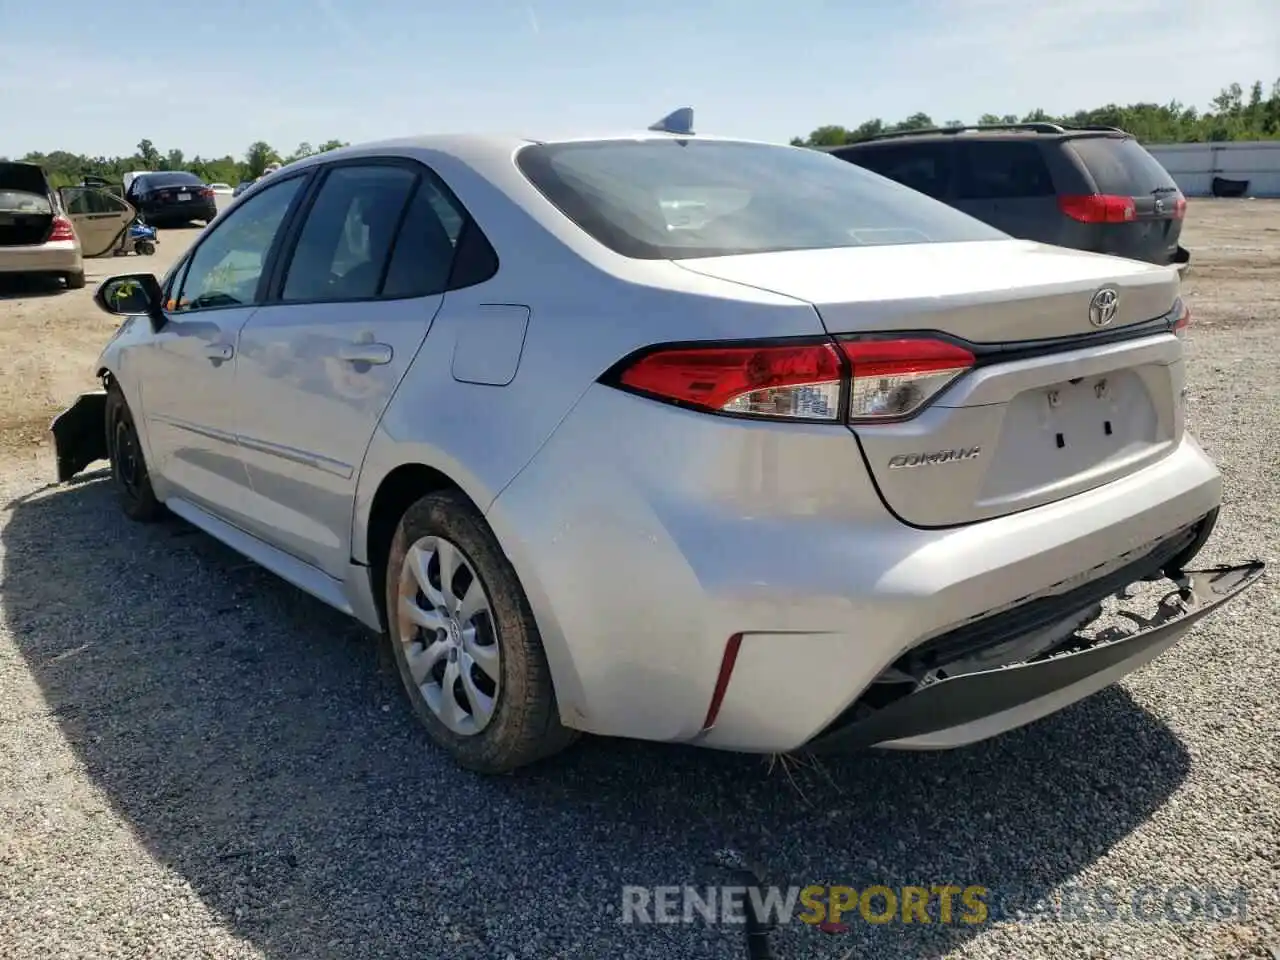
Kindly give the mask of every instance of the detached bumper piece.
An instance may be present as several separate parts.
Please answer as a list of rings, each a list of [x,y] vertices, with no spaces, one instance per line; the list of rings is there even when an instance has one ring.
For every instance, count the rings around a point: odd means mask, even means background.
[[[106,404],[106,391],[98,391],[81,395],[73,404],[54,419],[51,425],[57,459],[57,480],[61,483],[67,482],[93,462],[108,459],[105,418]]]
[[[857,749],[920,738],[927,742],[931,736],[987,721],[999,730],[1015,728],[1084,697],[1119,677],[1102,676],[1131,661],[1134,669],[1180,639],[1192,626],[1260,579],[1266,566],[1261,560],[1246,563],[1185,572],[1177,587],[1160,601],[1157,612],[1149,619],[1121,608],[1116,613],[1140,627],[1134,634],[1113,627],[1091,638],[1080,635],[1083,626],[1051,651],[1021,663],[932,679],[876,709],[861,701],[807,746],[813,752]],[[1026,719],[1001,724],[998,715],[1012,716],[1020,712]],[[986,738],[974,735],[965,742]]]
[[[1178,246],[1173,260],[1173,264],[1180,275],[1185,276],[1190,269],[1191,254],[1185,247]]]

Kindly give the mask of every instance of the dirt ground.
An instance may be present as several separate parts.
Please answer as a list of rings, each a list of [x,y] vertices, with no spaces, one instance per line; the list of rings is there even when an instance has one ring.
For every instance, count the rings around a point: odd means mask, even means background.
[[[38,454],[47,444],[50,419],[82,390],[95,388],[93,364],[114,326],[113,319],[99,311],[91,301],[94,289],[104,278],[118,273],[150,270],[160,277],[198,235],[198,228],[162,231],[157,255],[146,258],[133,257],[86,260],[88,284],[82,291],[9,283],[0,287],[0,449],[20,456]],[[1185,284],[1197,324],[1248,323],[1280,311],[1280,202],[1237,200],[1191,200],[1183,240],[1193,254],[1193,269]]]
[[[198,227],[160,231],[157,253],[149,257],[133,256],[85,260],[87,284],[83,290],[67,291],[57,282],[50,283],[22,278],[0,278],[0,448],[10,453],[33,454],[49,443],[48,429],[51,418],[81,391],[95,388],[94,363],[116,324],[113,318],[99,310],[93,303],[93,293],[100,282],[113,275],[130,272],[153,272],[160,277],[181,255],[200,232]]]

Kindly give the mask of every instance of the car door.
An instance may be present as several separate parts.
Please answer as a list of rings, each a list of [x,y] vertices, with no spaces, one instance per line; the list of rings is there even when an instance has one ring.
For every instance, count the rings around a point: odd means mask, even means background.
[[[1054,183],[1039,144],[1032,140],[1010,137],[1005,139],[956,142],[952,205],[1015,237],[1049,243],[1054,243],[1059,221]]]
[[[72,223],[80,243],[83,257],[99,257],[113,250],[135,215],[135,209],[124,200],[100,188],[77,186],[60,188],[59,195],[63,208]]]
[[[413,160],[362,160],[328,165],[313,192],[309,210],[294,229],[290,255],[282,259],[272,286],[277,293],[247,321],[239,337],[236,399],[238,437],[254,494],[248,531],[336,578],[343,575],[350,557],[350,529],[358,470],[379,420],[441,306],[463,217],[452,196],[429,170]]]
[[[238,332],[257,308],[269,266],[308,177],[304,174],[281,180],[208,230],[169,279],[165,295],[166,323],[138,356],[138,378],[152,464],[165,497],[179,496],[235,524],[243,515],[248,480],[235,443],[235,345]]]

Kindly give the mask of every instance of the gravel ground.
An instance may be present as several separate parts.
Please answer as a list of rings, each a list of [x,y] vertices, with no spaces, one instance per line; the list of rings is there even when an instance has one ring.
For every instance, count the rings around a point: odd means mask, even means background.
[[[922,957],[1267,957],[1280,943],[1280,720],[1272,707],[1280,681],[1280,606],[1274,573],[1136,676],[1058,715],[982,746],[948,754],[860,755],[789,773],[760,760],[663,746],[593,740],[532,773],[487,781],[462,773],[427,747],[373,641],[358,627],[175,520],[146,528],[122,519],[101,476],[54,490],[47,450],[37,447],[4,460],[0,503],[0,956],[8,960],[79,958],[552,958],[741,957],[740,939],[707,928],[620,926],[620,885],[708,882],[707,860],[727,846],[762,860],[778,883],[973,883],[1006,890],[1110,883],[1124,896],[1143,887],[1248,888],[1248,915],[1234,921],[1005,924],[985,927],[860,924],[841,937],[790,924],[775,938],[781,958]],[[1189,399],[1194,428],[1224,471],[1228,499],[1209,560],[1277,556],[1280,467],[1267,427],[1280,421],[1280,394],[1274,374],[1280,295],[1280,204],[1193,202],[1188,237],[1197,265],[1187,285],[1195,316]]]

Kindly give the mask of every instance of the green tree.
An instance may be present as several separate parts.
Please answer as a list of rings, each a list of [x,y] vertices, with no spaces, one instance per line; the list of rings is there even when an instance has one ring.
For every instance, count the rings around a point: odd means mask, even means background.
[[[149,139],[142,139],[137,146],[137,155],[142,164],[145,169],[158,169],[161,163],[161,157],[159,152],[154,145]]]
[[[263,141],[257,141],[248,148],[245,158],[246,173],[248,178],[262,177],[268,164],[282,162],[279,154],[267,143]]]

